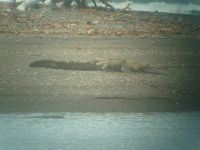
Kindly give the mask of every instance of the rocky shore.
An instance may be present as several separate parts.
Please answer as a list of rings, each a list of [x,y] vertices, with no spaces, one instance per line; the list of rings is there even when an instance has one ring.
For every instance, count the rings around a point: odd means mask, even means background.
[[[3,34],[8,33],[12,35],[20,35],[27,34],[34,35],[32,34],[47,36],[53,35],[72,36],[80,36],[84,35],[95,36],[117,36],[142,37],[165,36],[200,36],[200,16],[196,15],[184,15],[170,14],[155,12],[135,12],[130,11],[122,12],[120,10],[112,11],[98,10],[91,8],[85,9],[71,8],[67,9],[61,8],[53,11],[49,6],[28,10],[24,12],[13,11],[7,7],[3,7],[1,4],[0,13],[0,33]]]

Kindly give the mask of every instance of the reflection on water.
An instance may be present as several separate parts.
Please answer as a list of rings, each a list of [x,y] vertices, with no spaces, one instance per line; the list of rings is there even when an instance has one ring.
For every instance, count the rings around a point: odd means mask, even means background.
[[[200,112],[193,112],[189,113],[116,113],[55,113],[13,114],[0,114],[0,150],[48,150],[77,150],[81,149],[88,150],[163,150],[196,150],[200,149]]]

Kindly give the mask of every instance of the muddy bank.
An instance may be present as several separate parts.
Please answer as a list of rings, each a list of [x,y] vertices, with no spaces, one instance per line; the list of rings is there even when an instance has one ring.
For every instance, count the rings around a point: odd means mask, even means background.
[[[162,112],[171,111],[195,111],[200,110],[200,87],[199,66],[200,62],[199,58],[200,54],[200,16],[167,14],[155,12],[154,13],[142,12],[125,12],[127,13],[104,11],[98,11],[94,9],[62,9],[53,11],[48,7],[23,12],[10,12],[5,9],[0,9],[0,108],[0,112],[20,112],[49,111],[90,112],[154,112],[158,111]]]
[[[24,37],[14,36],[12,37],[0,37],[0,96],[0,111],[4,112],[57,111],[82,112],[129,112],[160,111],[164,112],[169,111],[195,111],[200,110],[200,99],[199,57],[200,53],[199,48],[199,38],[178,38],[174,37],[158,38],[132,38],[96,37],[74,37],[70,38],[60,37],[36,37],[30,36]],[[157,74],[142,72],[116,71],[92,70],[82,70],[88,62],[92,62],[94,69],[99,60],[104,60],[99,67],[102,68],[104,64],[111,63],[107,60],[118,60],[117,58],[131,62],[136,62],[151,67],[147,69],[156,69],[161,74]],[[73,62],[74,68],[70,68],[71,64],[68,62]],[[30,67],[31,63],[34,67]],[[118,61],[123,64],[123,61]]]

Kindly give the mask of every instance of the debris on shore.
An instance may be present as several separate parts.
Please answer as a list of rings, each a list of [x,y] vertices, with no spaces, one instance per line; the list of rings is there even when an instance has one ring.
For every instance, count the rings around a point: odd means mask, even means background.
[[[0,34],[26,34],[53,35],[57,35],[80,36],[84,35],[91,36],[134,36],[141,37],[164,36],[200,36],[200,16],[184,15],[172,14],[153,12],[140,12],[130,11],[124,12],[118,11],[114,11],[97,10],[93,8],[82,9],[74,8],[73,7],[68,9],[61,8],[53,11],[49,6],[42,7],[38,9],[31,9],[24,12],[20,12],[16,10],[11,9],[10,6],[0,5]]]

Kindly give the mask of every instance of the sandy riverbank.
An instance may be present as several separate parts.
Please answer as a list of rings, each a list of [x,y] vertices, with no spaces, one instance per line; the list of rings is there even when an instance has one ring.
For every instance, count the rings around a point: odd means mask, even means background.
[[[200,88],[199,67],[200,45],[199,33],[200,35],[199,16],[183,15],[176,15],[159,13],[129,12],[125,13],[104,11],[97,11],[93,9],[85,9],[81,10],[75,9],[51,11],[47,6],[27,13],[18,13],[13,16],[11,12],[7,12],[1,9],[0,18],[0,71],[0,112],[9,112],[58,111],[83,112],[115,112],[174,111],[192,111],[200,110],[199,92]],[[136,68],[137,69],[123,71],[124,64],[115,70],[107,70],[101,69],[85,70],[76,65],[85,65],[89,62],[97,68],[97,60],[106,60],[104,63],[110,63],[107,60],[124,60],[133,64],[134,68],[136,64],[147,67],[147,71]],[[75,67],[71,70],[69,66],[70,62],[75,62]],[[41,62],[35,68],[30,65],[39,62]]]
[[[183,38],[179,39],[175,38],[137,38],[87,37],[73,37],[69,38],[53,37],[23,37],[15,36],[13,37],[4,37],[0,39],[0,49],[1,53],[0,57],[0,86],[0,99],[1,103],[0,108],[0,112],[39,111],[59,111],[82,112],[133,112],[156,111],[189,111],[200,110],[199,93],[199,54],[199,38]],[[55,65],[50,62],[47,67],[40,65],[36,67],[29,66],[35,62],[45,60],[51,60],[55,62],[64,62],[60,64],[73,61],[78,62],[84,62],[91,61],[98,58],[108,59],[111,58],[119,58],[147,65],[160,74],[154,74],[147,72],[133,72],[97,71],[93,71],[74,69],[74,70],[59,68],[59,64]]]

